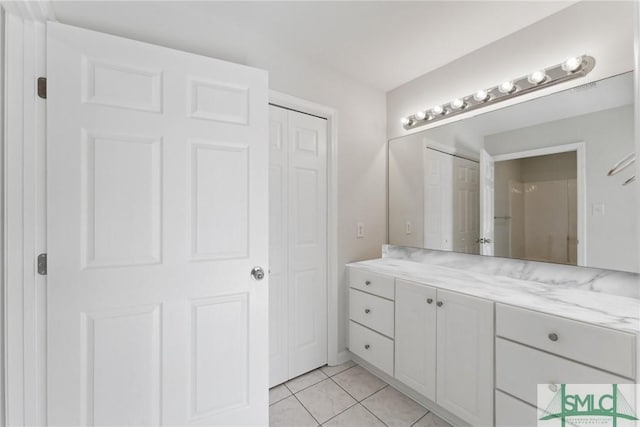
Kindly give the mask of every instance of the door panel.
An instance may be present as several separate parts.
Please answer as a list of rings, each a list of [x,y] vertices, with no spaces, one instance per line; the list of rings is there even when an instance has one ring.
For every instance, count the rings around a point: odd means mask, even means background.
[[[480,254],[494,256],[494,198],[494,179],[495,163],[492,157],[483,149],[480,154],[480,200],[479,204],[480,212],[480,239],[484,239],[480,241]]]
[[[395,309],[395,377],[432,401],[436,401],[436,290],[430,287],[396,279]]]
[[[493,426],[493,409],[494,317],[493,302],[439,289],[437,293],[439,305],[437,319],[437,403],[473,425]]]
[[[287,167],[288,151],[288,111],[274,106],[269,106],[270,123],[269,128],[270,135],[269,140],[270,151],[269,166],[269,187],[270,225],[269,253],[270,261],[269,318],[270,365],[269,372],[269,386],[272,387],[288,380],[289,348],[289,318],[288,285],[289,276],[288,267],[288,228],[289,220],[288,211],[289,195],[287,190],[289,172]]]
[[[326,170],[327,148],[326,120],[295,112],[288,112],[289,153],[289,192],[290,196],[289,247],[289,266],[292,279],[289,297],[290,311],[290,352],[289,377],[292,378],[323,365],[327,362],[327,275],[326,271],[327,249],[327,179]]]
[[[268,417],[267,374],[268,363],[267,322],[268,278],[260,282],[251,279],[250,270],[254,265],[268,266],[267,74],[255,69],[55,23],[48,23],[47,175],[48,233],[48,423],[54,425],[267,424]]]
[[[271,349],[270,356],[270,387],[294,377],[323,365],[327,360],[327,276],[326,272],[327,242],[327,141],[326,120],[278,107],[270,106],[270,208],[272,217],[270,225],[270,255],[271,259],[270,318]]]

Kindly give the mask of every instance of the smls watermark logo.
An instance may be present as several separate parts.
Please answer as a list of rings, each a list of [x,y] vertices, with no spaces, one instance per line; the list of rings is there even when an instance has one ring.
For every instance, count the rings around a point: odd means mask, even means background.
[[[538,427],[572,427],[595,426],[628,427],[639,426],[636,410],[638,405],[638,390],[635,384],[564,384],[558,385],[538,384]]]

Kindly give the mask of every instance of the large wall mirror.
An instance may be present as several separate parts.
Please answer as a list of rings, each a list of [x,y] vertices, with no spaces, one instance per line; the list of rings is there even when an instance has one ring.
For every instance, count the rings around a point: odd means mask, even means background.
[[[634,151],[634,122],[633,73],[627,73],[582,86],[394,139],[389,142],[389,240],[390,244],[638,272],[637,211],[635,182],[630,180],[636,168],[630,167],[611,176],[607,175],[613,166]]]

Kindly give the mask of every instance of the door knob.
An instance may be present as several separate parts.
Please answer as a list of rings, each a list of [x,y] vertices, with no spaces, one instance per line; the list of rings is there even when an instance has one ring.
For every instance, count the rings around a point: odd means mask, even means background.
[[[552,341],[558,341],[558,335],[555,333],[550,333],[549,335],[548,333],[548,338]]]
[[[438,307],[442,307],[443,306],[443,302],[441,301],[437,301],[437,303],[436,303]]]
[[[369,314],[371,310],[367,308],[368,309],[366,309],[363,311],[367,314]]]
[[[428,298],[427,301],[428,304],[430,304],[434,301],[433,300],[432,298]]]
[[[264,271],[260,266],[256,266],[251,270],[251,274],[255,280],[261,280],[263,279],[265,275]]]

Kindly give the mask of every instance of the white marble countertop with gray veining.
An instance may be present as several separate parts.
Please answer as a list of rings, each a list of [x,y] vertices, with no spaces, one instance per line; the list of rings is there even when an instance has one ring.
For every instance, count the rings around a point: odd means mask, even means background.
[[[582,289],[571,286],[536,282],[484,274],[477,272],[393,258],[381,258],[347,264],[348,267],[353,267],[433,286],[439,288],[533,310],[540,312],[623,331],[640,334],[640,299]]]

